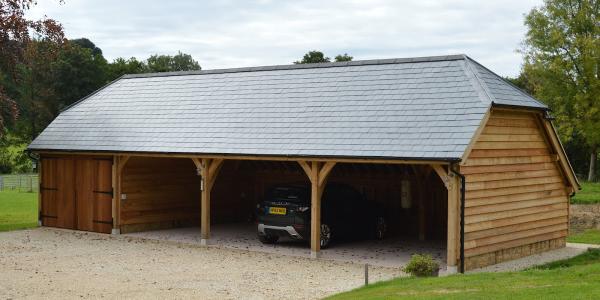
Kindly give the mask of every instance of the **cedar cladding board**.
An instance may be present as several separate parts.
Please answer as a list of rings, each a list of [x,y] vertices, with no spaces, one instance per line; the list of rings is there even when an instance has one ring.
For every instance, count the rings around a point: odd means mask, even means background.
[[[500,262],[508,249],[515,249],[510,257],[514,259],[516,254],[528,255],[528,250],[524,252],[522,247],[549,240],[562,239],[567,235],[569,197],[567,193],[567,185],[557,162],[557,158],[535,114],[527,113],[493,111],[468,158],[461,167],[461,171],[466,177],[465,226],[465,248],[466,266],[471,267],[480,267],[486,264]]]

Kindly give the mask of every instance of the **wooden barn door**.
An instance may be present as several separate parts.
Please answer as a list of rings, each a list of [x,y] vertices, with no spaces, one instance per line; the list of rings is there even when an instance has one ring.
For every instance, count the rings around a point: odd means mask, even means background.
[[[42,158],[42,181],[41,183],[42,203],[41,217],[43,226],[47,226],[73,229],[75,226],[74,177],[75,179],[74,161],[71,159]]]
[[[75,187],[76,213],[77,225],[76,229],[87,231],[92,231],[94,226],[93,222],[94,206],[95,198],[93,193],[96,174],[93,172],[95,161],[91,159],[76,160],[76,171],[77,175],[75,179]]]
[[[42,225],[46,226],[110,233],[112,226],[112,160],[100,158],[42,158],[41,180],[41,191],[42,195],[41,212]]]
[[[93,166],[93,173],[95,176],[94,181],[92,184],[92,200],[93,198],[92,207],[92,222],[93,226],[92,231],[106,233],[110,233],[112,229],[112,196],[113,192],[112,187],[112,159],[95,159]]]
[[[42,199],[40,211],[40,216],[39,216],[43,226],[56,227],[57,225],[57,220],[58,216],[56,199],[57,195],[56,170],[57,160],[55,159],[45,158],[41,160],[40,189],[41,197]]]

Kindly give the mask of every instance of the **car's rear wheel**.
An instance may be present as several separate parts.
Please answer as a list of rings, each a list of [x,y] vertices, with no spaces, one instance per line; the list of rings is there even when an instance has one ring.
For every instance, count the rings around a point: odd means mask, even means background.
[[[320,247],[323,248],[327,248],[329,245],[331,240],[332,234],[330,226],[327,224],[321,224],[320,244]]]
[[[277,242],[279,238],[278,236],[270,235],[258,235],[259,241],[263,243],[264,244],[273,244]]]
[[[375,238],[379,240],[382,240],[385,236],[387,229],[387,224],[384,217],[377,217],[376,221],[375,232]]]

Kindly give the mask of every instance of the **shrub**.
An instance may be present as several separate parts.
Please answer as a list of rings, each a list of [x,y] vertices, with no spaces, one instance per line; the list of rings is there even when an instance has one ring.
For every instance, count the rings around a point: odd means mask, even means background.
[[[421,277],[433,276],[437,276],[437,273],[439,269],[439,264],[429,255],[413,254],[409,262],[403,269],[403,271],[414,276]]]

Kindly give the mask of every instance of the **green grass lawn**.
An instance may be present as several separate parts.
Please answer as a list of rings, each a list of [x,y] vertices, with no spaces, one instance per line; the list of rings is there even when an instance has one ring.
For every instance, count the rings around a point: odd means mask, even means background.
[[[435,278],[417,278],[413,277],[401,278],[375,284],[333,296],[327,299],[512,299],[596,299],[600,293],[600,250],[595,249],[574,258],[519,272],[491,273],[469,274]]]
[[[581,233],[570,235],[567,239],[568,242],[575,243],[596,244],[600,244],[600,230],[594,229],[590,229]]]
[[[595,204],[600,203],[600,183],[596,182],[581,182],[582,188],[580,191],[577,191],[575,196],[571,198],[571,203],[576,204]]]
[[[12,191],[0,191],[0,231],[5,231],[19,229],[29,228],[37,226],[37,214],[38,198],[37,193],[23,193]]]

